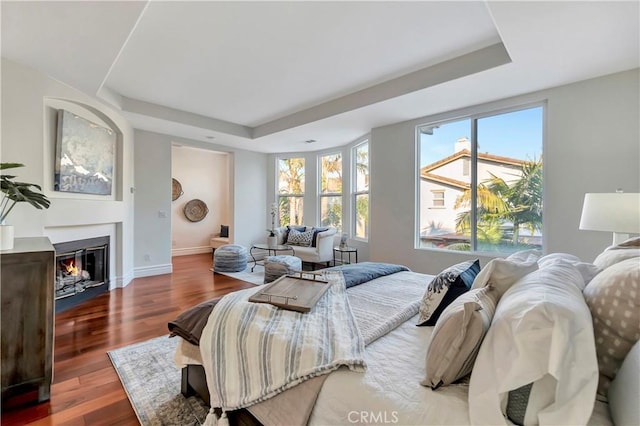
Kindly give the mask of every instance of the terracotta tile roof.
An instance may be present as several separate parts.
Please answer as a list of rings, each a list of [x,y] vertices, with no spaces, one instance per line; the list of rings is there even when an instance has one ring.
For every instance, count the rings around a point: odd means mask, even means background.
[[[433,181],[447,185],[455,187],[459,189],[464,190],[469,189],[471,183],[468,183],[454,179],[430,173],[421,172],[421,178]]]
[[[463,149],[447,157],[425,166],[421,170],[421,175],[429,172],[463,157],[471,157],[470,151],[466,149]],[[478,153],[478,159],[491,162],[515,166],[520,166],[526,162],[526,161],[518,159],[507,157],[484,153]]]

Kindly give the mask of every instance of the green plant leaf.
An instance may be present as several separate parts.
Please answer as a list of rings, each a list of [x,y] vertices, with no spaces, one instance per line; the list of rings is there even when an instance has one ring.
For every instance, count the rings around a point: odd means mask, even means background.
[[[0,222],[4,221],[17,202],[24,202],[28,203],[37,209],[45,209],[50,206],[50,202],[46,196],[38,191],[43,191],[40,185],[23,182],[19,182],[13,181],[17,176],[7,175],[2,175],[0,178],[0,191],[5,195],[2,204],[2,208],[0,212]],[[18,163],[0,163],[0,170],[22,167],[25,165]]]
[[[2,170],[14,168],[24,167],[24,164],[18,163],[0,163],[0,170]]]

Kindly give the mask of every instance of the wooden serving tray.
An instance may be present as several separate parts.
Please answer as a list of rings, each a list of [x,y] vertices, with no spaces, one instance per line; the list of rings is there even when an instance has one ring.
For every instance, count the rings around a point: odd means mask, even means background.
[[[261,303],[268,303],[281,308],[305,313],[310,311],[314,307],[316,303],[329,288],[329,282],[318,279],[319,274],[313,273],[299,272],[297,276],[284,276],[279,278],[266,286],[247,300],[250,302]],[[310,276],[311,278],[304,277],[304,275]]]

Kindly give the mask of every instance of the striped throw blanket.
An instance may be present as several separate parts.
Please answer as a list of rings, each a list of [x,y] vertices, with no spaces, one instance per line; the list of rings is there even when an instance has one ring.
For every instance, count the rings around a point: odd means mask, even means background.
[[[203,358],[212,406],[230,410],[246,407],[269,398],[310,378],[328,373],[342,366],[346,366],[355,371],[365,371],[364,342],[350,308],[342,274],[332,274],[328,277],[330,288],[311,311],[305,314],[281,309],[269,304],[247,302],[248,298],[260,289],[250,289],[232,293],[221,299],[209,318],[200,342],[201,352],[212,354]]]

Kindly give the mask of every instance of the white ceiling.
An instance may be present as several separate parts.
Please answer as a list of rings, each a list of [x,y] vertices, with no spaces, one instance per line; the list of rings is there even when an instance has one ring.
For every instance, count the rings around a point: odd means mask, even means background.
[[[136,128],[184,137],[219,144],[263,152],[293,152],[322,149],[345,144],[367,133],[371,128],[638,67],[640,63],[640,2],[565,2],[435,2],[133,2],[2,2],[2,57],[34,67],[55,78],[118,107]],[[315,144],[303,143],[314,138]]]

